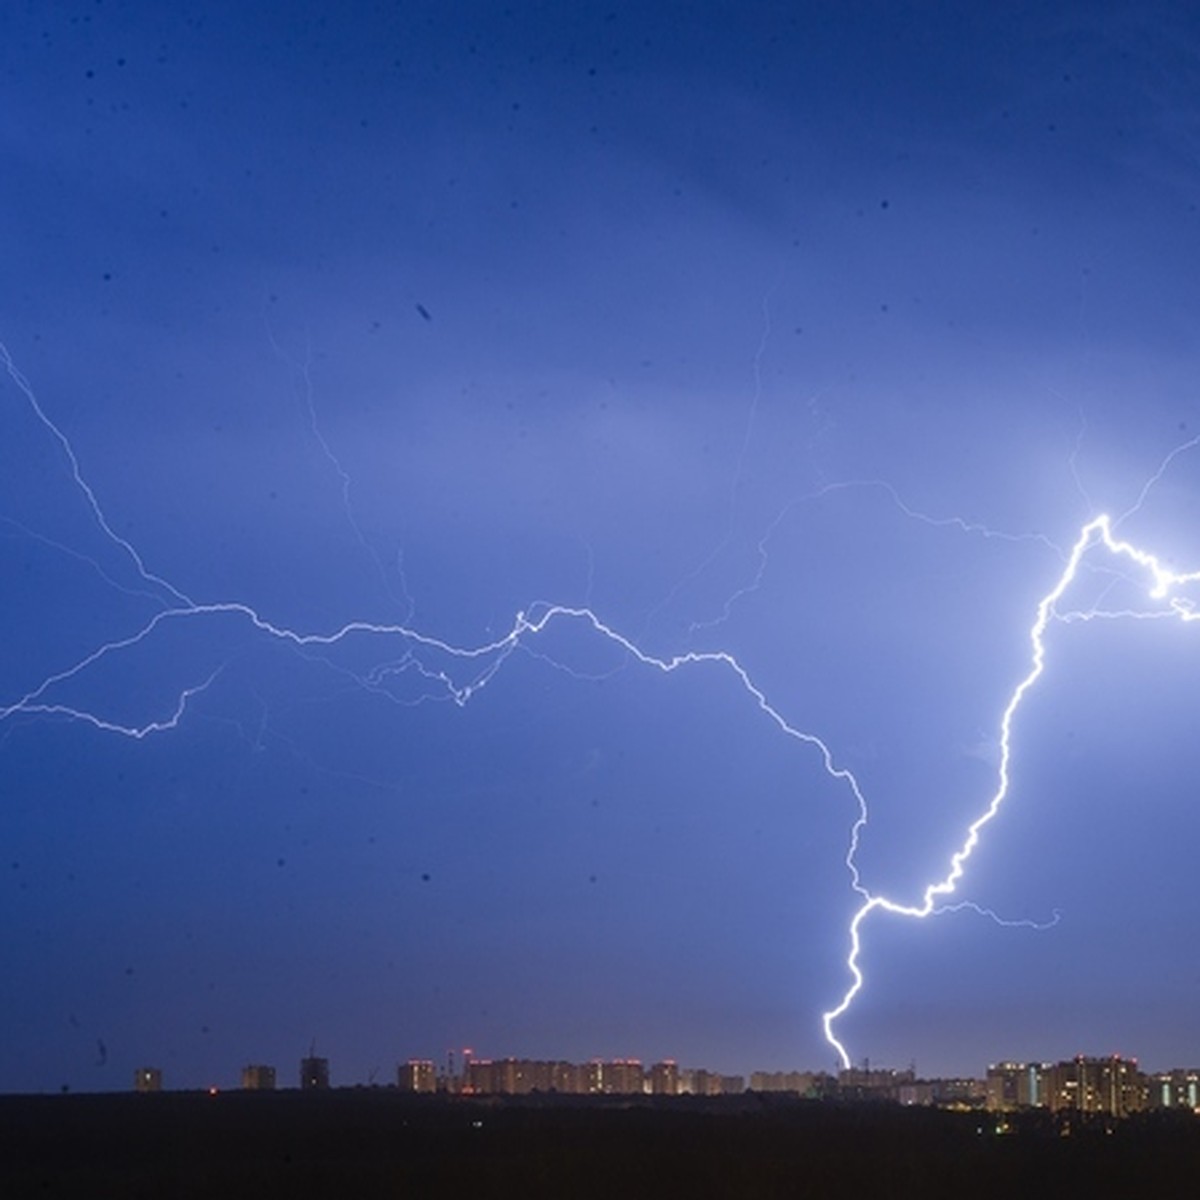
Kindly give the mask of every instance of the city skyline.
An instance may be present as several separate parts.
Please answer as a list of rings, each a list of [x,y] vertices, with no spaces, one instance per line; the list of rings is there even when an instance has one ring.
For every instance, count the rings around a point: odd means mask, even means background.
[[[998,1042],[1051,1062],[1064,1046],[1139,1045],[1149,1064],[1200,1061],[1191,887],[1194,811],[1200,412],[1194,393],[1199,178],[1190,141],[1197,21],[1161,5],[936,14],[881,3],[777,5],[697,6],[395,6],[349,22],[318,2],[205,17],[80,5],[0,17],[10,68],[0,84],[11,288],[0,314],[0,920],[7,947],[0,1090],[102,1090],[148,1061],[175,1078],[202,1078],[247,1045],[266,1066],[321,1031],[319,1053],[365,1079],[390,1029],[421,1045],[482,1044],[652,1062],[657,1046],[731,1076],[751,1063],[923,1062],[950,1078]]]
[[[334,1088],[396,1088],[405,1092],[477,1095],[559,1092],[564,1094],[731,1095],[744,1091],[793,1091],[811,1098],[890,1098],[909,1105],[987,1099],[990,1108],[1042,1106],[1046,1095],[1062,1085],[1049,1082],[1052,1072],[1073,1064],[1117,1064],[1138,1077],[1141,1087],[1169,1087],[1177,1093],[1172,1101],[1160,1096],[1162,1106],[1192,1108],[1200,1115],[1200,1067],[1177,1063],[1144,1064],[1138,1057],[1116,1052],[1101,1054],[1082,1052],[1045,1058],[992,1057],[966,1071],[944,1074],[921,1070],[915,1058],[904,1064],[883,1064],[866,1059],[846,1067],[760,1065],[730,1073],[668,1056],[651,1057],[591,1055],[580,1059],[476,1052],[472,1047],[447,1048],[438,1058],[400,1054],[388,1068],[375,1064],[364,1079],[339,1074],[330,1058],[311,1047],[299,1059],[295,1073],[262,1060],[246,1060],[200,1079],[179,1079],[159,1063],[140,1062],[132,1071],[134,1091],[327,1090]],[[71,1088],[35,1088],[40,1093]]]
[[[635,1059],[571,1061],[478,1057],[465,1048],[457,1065],[451,1053],[443,1069],[432,1060],[411,1058],[399,1062],[392,1081],[368,1080],[365,1087],[418,1095],[471,1099],[502,1097],[653,1098],[677,1097],[706,1098],[785,1093],[802,1100],[841,1103],[893,1103],[905,1107],[932,1107],[1006,1114],[1042,1110],[1056,1115],[1075,1113],[1123,1118],[1150,1111],[1173,1109],[1200,1115],[1200,1068],[1178,1067],[1145,1071],[1135,1057],[1078,1055],[1053,1062],[1002,1060],[989,1063],[984,1073],[948,1078],[926,1077],[912,1064],[902,1069],[864,1065],[836,1071],[760,1071],[730,1076],[666,1059],[647,1064]],[[362,1089],[363,1082],[332,1084],[329,1059],[310,1056],[300,1059],[297,1087],[302,1091],[328,1091],[333,1087]],[[241,1069],[241,1091],[276,1091],[275,1067],[259,1063]],[[163,1071],[157,1067],[140,1067],[134,1072],[133,1089],[141,1094],[164,1091]],[[206,1090],[215,1096],[223,1089],[210,1085]]]

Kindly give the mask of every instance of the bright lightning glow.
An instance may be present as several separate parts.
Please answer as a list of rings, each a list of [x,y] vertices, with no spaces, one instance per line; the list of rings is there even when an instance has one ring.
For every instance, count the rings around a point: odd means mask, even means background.
[[[850,921],[849,932],[851,946],[846,964],[853,980],[839,1004],[821,1017],[826,1038],[839,1055],[844,1067],[850,1067],[850,1056],[834,1031],[835,1024],[848,1010],[865,983],[861,965],[861,926],[872,911],[880,910],[897,915],[921,919],[937,914],[939,899],[954,894],[966,864],[979,842],[981,830],[996,817],[1010,789],[1013,721],[1023,700],[1045,670],[1045,634],[1050,621],[1057,616],[1056,606],[1075,579],[1085,555],[1093,546],[1102,545],[1114,558],[1127,558],[1148,573],[1154,582],[1148,593],[1152,600],[1168,599],[1174,589],[1200,580],[1200,572],[1176,573],[1163,566],[1157,557],[1115,536],[1113,523],[1107,515],[1099,515],[1083,527],[1054,586],[1039,602],[1030,632],[1031,664],[1028,672],[1015,687],[1003,711],[1000,723],[1000,756],[997,787],[981,815],[969,825],[962,846],[951,856],[948,873],[926,887],[918,904],[902,904],[861,887],[854,864],[861,832],[866,823],[865,813],[853,829],[847,862],[863,902]],[[1175,597],[1163,614],[1189,621],[1197,616],[1187,604]]]
[[[396,677],[412,672],[427,687],[413,703],[442,698],[462,707],[483,689],[518,648],[582,679],[582,675],[530,646],[554,623],[580,624],[621,651],[624,659],[669,674],[685,667],[712,667],[726,672],[783,734],[816,751],[825,772],[850,790],[856,809],[844,860],[852,888],[862,901],[849,922],[846,965],[851,981],[837,1006],[822,1014],[824,1036],[847,1068],[852,1060],[834,1030],[864,986],[861,928],[875,910],[917,919],[968,909],[1004,925],[1044,929],[1057,922],[1008,921],[970,901],[944,902],[955,892],[984,829],[998,814],[1010,790],[1013,728],[1020,705],[1046,669],[1046,633],[1052,621],[1171,618],[1186,622],[1200,618],[1188,598],[1174,594],[1182,587],[1200,581],[1200,570],[1182,574],[1169,569],[1154,555],[1118,537],[1116,529],[1139,508],[1176,456],[1200,443],[1199,436],[1173,450],[1142,489],[1135,505],[1114,521],[1102,514],[1084,524],[1068,554],[1040,534],[1005,535],[956,517],[933,518],[908,506],[890,485],[876,480],[826,485],[820,494],[840,488],[882,488],[909,518],[988,537],[1036,541],[1053,549],[1064,564],[1054,584],[1038,603],[1029,632],[1030,666],[1011,693],[999,721],[999,756],[996,787],[949,862],[947,874],[926,886],[917,903],[903,903],[870,891],[862,881],[856,856],[869,818],[865,797],[853,772],[838,763],[826,740],[787,721],[735,656],[725,651],[690,651],[670,656],[655,656],[605,622],[591,608],[538,603],[518,613],[505,634],[476,646],[458,646],[405,624],[350,621],[327,631],[298,631],[277,624],[239,600],[199,603],[166,579],[149,570],[135,546],[114,531],[67,437],[45,412],[29,383],[0,343],[0,361],[37,420],[56,441],[98,528],[131,562],[144,588],[130,589],[111,579],[94,560],[11,521],[9,525],[91,565],[116,588],[156,599],[163,606],[132,634],[105,643],[75,662],[52,673],[17,699],[0,707],[0,722],[20,716],[62,718],[91,724],[97,730],[139,740],[176,728],[193,702],[213,685],[221,668],[181,691],[168,713],[140,724],[117,720],[55,698],[55,690],[102,662],[150,639],[162,627],[183,621],[235,619],[300,653],[314,654],[352,640],[373,639],[403,647],[362,675],[322,658],[326,665],[349,676],[355,685],[394,701],[387,684]],[[1149,597],[1163,606],[1152,610],[1059,609],[1088,553],[1102,548],[1123,567],[1126,562],[1150,580]],[[352,516],[349,478],[320,433],[307,389],[305,398],[315,435],[341,480],[343,506],[361,544],[375,557]],[[731,596],[717,625],[729,615],[731,604],[761,581],[768,539],[788,508],[783,510],[759,543],[760,568],[752,584]]]

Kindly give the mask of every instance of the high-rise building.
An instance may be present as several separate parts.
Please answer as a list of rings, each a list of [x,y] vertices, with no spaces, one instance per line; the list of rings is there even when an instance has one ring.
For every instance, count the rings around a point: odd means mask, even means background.
[[[398,1067],[398,1085],[400,1090],[413,1093],[433,1093],[437,1091],[437,1078],[434,1062],[427,1060],[410,1060]]]
[[[1146,1081],[1146,1105],[1150,1108],[1185,1108],[1200,1112],[1200,1070],[1177,1068],[1148,1077]]]
[[[585,1089],[588,1094],[624,1095],[645,1093],[645,1073],[641,1061],[629,1059],[607,1061],[593,1060],[584,1066]]]
[[[574,1064],[569,1062],[507,1058],[499,1060],[471,1059],[465,1063],[462,1079],[463,1090],[469,1094],[523,1095],[554,1092],[565,1095],[639,1095],[655,1089],[639,1060],[592,1061],[586,1064]],[[661,1094],[676,1094],[678,1090],[678,1069],[674,1063],[659,1063],[654,1069]]]
[[[276,1072],[273,1066],[262,1064],[250,1064],[243,1067],[241,1074],[241,1086],[243,1090],[273,1091],[276,1086]]]
[[[990,1111],[998,1112],[1015,1110],[1023,1106],[1021,1100],[1021,1085],[1027,1069],[1023,1063],[1005,1061],[995,1064],[989,1064],[986,1076],[987,1106]]]
[[[494,1094],[499,1090],[496,1084],[496,1073],[494,1069],[495,1064],[489,1060],[473,1058],[464,1062],[463,1083],[462,1091],[467,1094]]]
[[[495,1090],[501,1094],[510,1095],[525,1094],[530,1090],[528,1086],[528,1072],[522,1069],[523,1065],[520,1060],[513,1058],[507,1058],[494,1062],[495,1084]]]
[[[553,1092],[562,1095],[622,1096],[700,1094],[707,1095],[740,1094],[745,1088],[744,1076],[724,1076],[704,1070],[681,1070],[673,1060],[660,1061],[647,1070],[638,1059],[594,1060],[585,1064],[510,1058],[495,1060],[471,1058],[465,1060],[460,1080],[463,1095],[523,1095]],[[406,1091],[435,1090],[434,1065],[413,1060],[399,1068],[400,1087]],[[424,1088],[416,1085],[422,1068],[429,1082]]]
[[[679,1095],[679,1068],[674,1060],[666,1060],[652,1065],[648,1075],[649,1091],[656,1095]]]
[[[601,1064],[602,1091],[606,1094],[628,1095],[641,1094],[645,1091],[643,1064],[637,1060],[616,1060]]]
[[[1044,1106],[1046,1102],[1044,1076],[1049,1069],[1049,1064],[1031,1064],[1009,1061],[989,1065],[986,1077],[986,1104],[990,1111],[1011,1111],[1022,1108]]]
[[[134,1087],[137,1092],[144,1093],[156,1093],[162,1091],[162,1072],[160,1068],[154,1067],[142,1067],[135,1070],[134,1075]]]
[[[1048,1092],[1052,1065],[1045,1063],[1026,1063],[1006,1061],[988,1066],[986,1081],[986,1104],[990,1111],[1011,1111],[1024,1108],[1049,1106]]]
[[[1119,1117],[1141,1110],[1144,1098],[1143,1078],[1138,1070],[1136,1061],[1123,1059],[1118,1056],[1097,1059],[1079,1056],[1074,1059],[1057,1063],[1049,1070],[1046,1104],[1053,1112],[1076,1112],[1084,1114],[1102,1114]]]
[[[558,1061],[551,1064],[551,1089],[560,1094],[578,1095],[587,1093],[587,1068],[581,1065],[564,1061]]]
[[[330,1088],[329,1062],[327,1058],[310,1056],[301,1059],[300,1066],[300,1087],[304,1090],[324,1090]]]
[[[719,1076],[703,1068],[696,1068],[684,1072],[681,1077],[681,1090],[697,1096],[720,1095],[720,1085]]]

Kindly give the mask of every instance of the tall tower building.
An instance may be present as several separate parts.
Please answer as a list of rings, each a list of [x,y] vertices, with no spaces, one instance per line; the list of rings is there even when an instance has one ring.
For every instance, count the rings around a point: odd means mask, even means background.
[[[302,1090],[325,1090],[330,1087],[329,1060],[323,1057],[310,1056],[301,1059],[300,1066],[300,1086]]]

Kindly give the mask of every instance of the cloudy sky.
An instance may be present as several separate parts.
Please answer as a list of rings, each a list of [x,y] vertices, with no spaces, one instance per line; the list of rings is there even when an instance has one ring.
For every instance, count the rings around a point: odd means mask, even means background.
[[[0,866],[0,1089],[125,1089],[137,1064],[161,1064],[169,1087],[234,1083],[245,1061],[275,1062],[286,1081],[314,1041],[337,1082],[391,1080],[396,1060],[470,1046],[485,1056],[670,1058],[729,1071],[837,1066],[820,1021],[850,987],[848,924],[867,895],[918,905],[998,789],[1002,711],[1031,666],[1030,629],[1084,524],[1098,513],[1177,571],[1200,566],[1200,409],[1196,395],[1200,318],[1200,25],[1172,4],[574,3],[148,5],[105,2],[8,5],[0,21]],[[918,921],[874,911],[861,926],[865,986],[835,1027],[850,1056],[931,1073],[980,1073],[989,1060],[1124,1052],[1152,1067],[1200,1063],[1194,868],[1198,631],[1178,620],[1056,619],[1074,613],[1164,612],[1142,574],[1094,547],[1046,627],[1046,667],[1012,721],[1011,789],[950,900],[978,905]],[[870,810],[850,872],[857,785]]]

